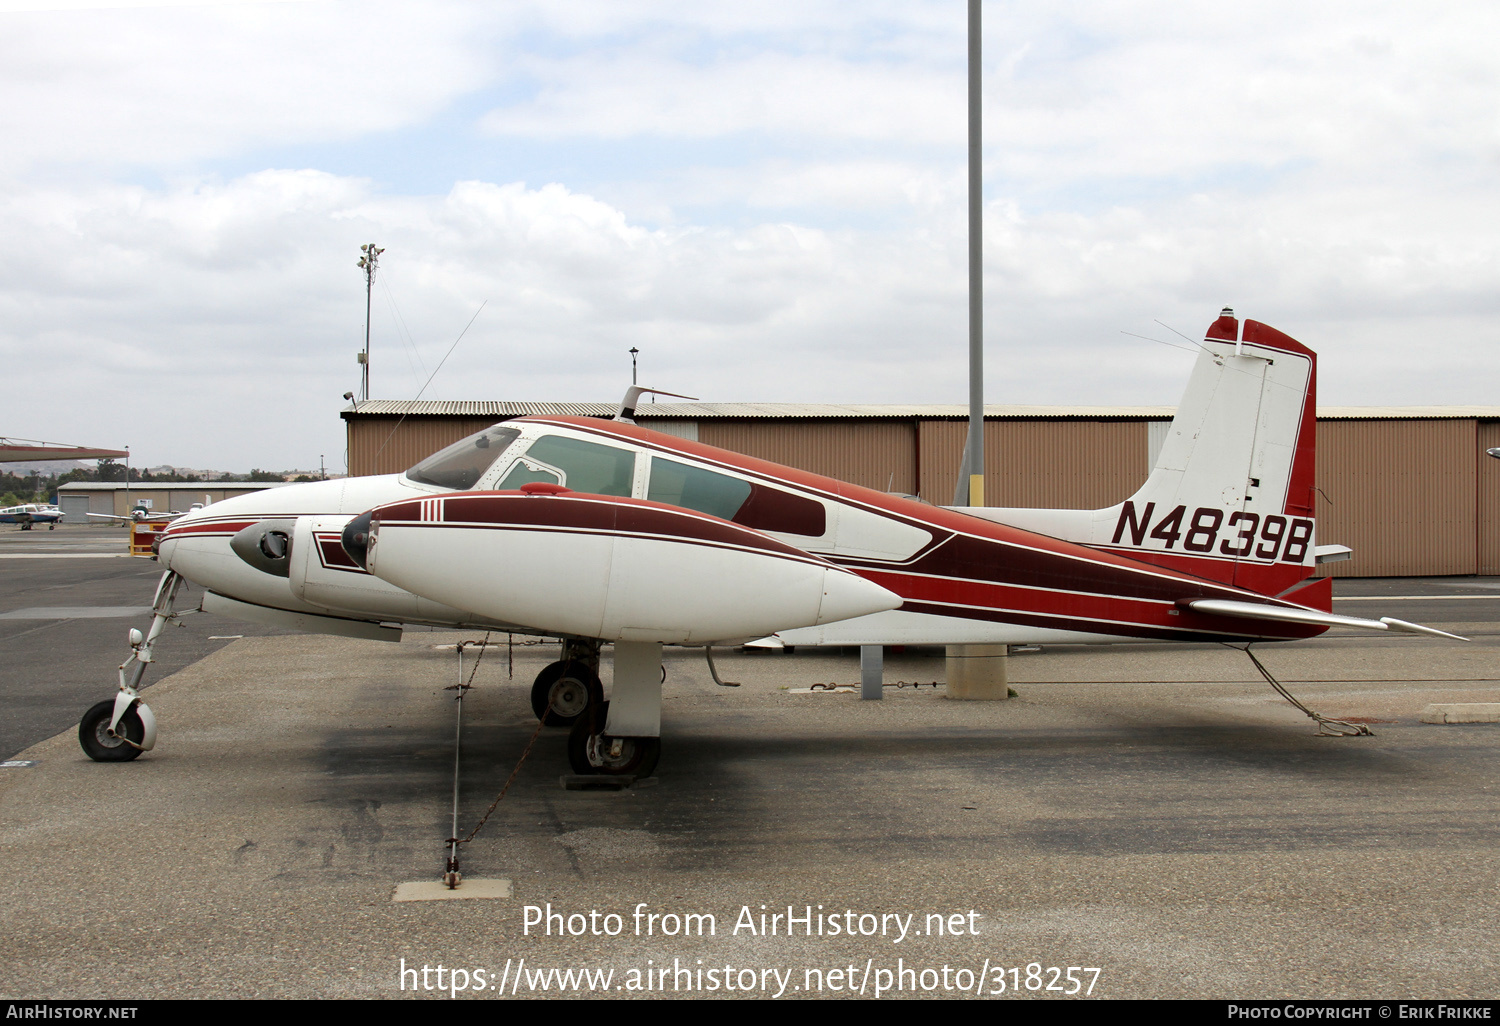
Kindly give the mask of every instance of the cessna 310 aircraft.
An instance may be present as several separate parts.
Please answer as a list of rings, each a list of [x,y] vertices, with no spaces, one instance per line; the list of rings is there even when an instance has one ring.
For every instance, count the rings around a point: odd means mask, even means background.
[[[1100,643],[1147,640],[1249,643],[1312,637],[1335,625],[1456,636],[1390,618],[1371,620],[1333,614],[1330,579],[1309,580],[1319,558],[1347,556],[1347,548],[1315,545],[1314,472],[1316,356],[1295,339],[1226,310],[1211,326],[1168,436],[1146,482],[1133,497],[1105,510],[945,508],[852,485],[638,427],[632,420],[641,389],[632,386],[616,419],[534,415],[500,423],[446,448],[403,474],[308,483],[224,500],[178,518],[159,539],[163,575],[148,636],[135,631],[116,697],[93,707],[79,726],[87,754],[102,761],[131,759],[155,743],[155,718],[139,697],[138,684],[184,577],[205,588],[204,610],[324,633],[398,641],[404,623],[496,629],[562,638],[563,658],[543,670],[532,689],[533,710],[550,724],[571,724],[569,759],[577,773],[650,774],[661,749],[661,645],[723,645],[773,635],[790,644]],[[606,703],[597,671],[601,643],[613,643],[613,684]]]

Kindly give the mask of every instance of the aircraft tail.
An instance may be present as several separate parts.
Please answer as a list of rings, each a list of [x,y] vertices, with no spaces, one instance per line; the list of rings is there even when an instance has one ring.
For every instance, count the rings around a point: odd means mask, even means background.
[[[1272,596],[1289,592],[1312,575],[1316,565],[1314,512],[1316,355],[1297,341],[1255,320],[1238,321],[1228,308],[1209,328],[1186,390],[1148,479],[1132,497],[1117,505],[1096,511],[966,507],[963,512]],[[1293,600],[1319,606],[1330,600],[1315,586]]]

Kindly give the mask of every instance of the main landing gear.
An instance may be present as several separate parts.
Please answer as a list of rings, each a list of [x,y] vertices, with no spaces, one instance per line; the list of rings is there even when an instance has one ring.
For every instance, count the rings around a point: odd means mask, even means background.
[[[539,673],[532,687],[531,702],[534,714],[548,726],[570,726],[589,707],[596,707],[603,702],[603,689],[597,672],[599,663],[599,642],[591,640],[566,640],[563,646],[562,658],[550,664]]]
[[[660,709],[664,675],[660,643],[616,642],[614,646],[612,695],[610,701],[604,701],[597,671],[599,647],[598,641],[567,641],[562,659],[543,669],[531,691],[533,709],[546,725],[571,725],[567,748],[570,766],[575,774],[646,778],[654,772],[660,756]]]
[[[161,577],[153,602],[153,619],[145,637],[138,629],[130,629],[131,654],[118,668],[119,690],[113,699],[100,702],[89,709],[79,723],[79,742],[85,753],[94,761],[107,762],[129,761],[154,747],[157,730],[154,713],[140,698],[138,689],[146,668],[152,661],[152,648],[167,623],[173,619],[172,609],[182,578],[170,569]]]
[[[605,732],[610,703],[593,706],[573,723],[567,743],[568,760],[574,773],[582,775],[610,775],[648,777],[654,772],[660,756],[660,737],[614,737]]]

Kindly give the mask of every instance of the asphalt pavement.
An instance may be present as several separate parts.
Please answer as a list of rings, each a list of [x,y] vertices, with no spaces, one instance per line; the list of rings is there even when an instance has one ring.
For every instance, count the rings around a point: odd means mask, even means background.
[[[7,710],[0,718],[0,757],[9,758],[16,752],[75,724],[88,707],[113,695],[118,685],[117,667],[129,655],[128,630],[148,628],[150,608],[162,570],[152,558],[129,556],[126,528],[61,525],[54,531],[21,529],[0,525],[0,698]],[[209,614],[190,613],[168,632],[157,652],[157,664],[145,680],[147,687],[240,637],[291,633],[281,629],[231,620]],[[177,609],[193,610],[201,599],[201,589],[188,584],[180,593]]]
[[[17,754],[34,765],[0,769],[0,998],[669,996],[1065,997],[1072,988],[1096,997],[1338,998],[1495,997],[1500,989],[1500,890],[1494,854],[1500,835],[1500,725],[1432,726],[1417,717],[1428,701],[1500,701],[1499,581],[1340,582],[1341,612],[1411,618],[1475,637],[1473,643],[1349,633],[1265,649],[1261,658],[1311,708],[1368,723],[1373,737],[1331,738],[1265,686],[1243,655],[1222,648],[1148,645],[1049,649],[1009,659],[1016,699],[991,704],[948,701],[938,652],[892,652],[882,702],[808,687],[858,682],[854,652],[719,653],[720,673],[744,686],[716,688],[698,651],[668,650],[661,765],[654,780],[618,793],[564,790],[564,731],[543,728],[505,798],[461,855],[465,876],[512,880],[512,898],[395,903],[397,884],[438,878],[451,825],[457,661],[448,643],[474,634],[412,633],[399,645],[301,635],[262,637],[227,621],[202,634],[247,634],[196,654],[147,693],[162,726],[158,749],[129,764],[93,764],[80,753],[69,722]],[[551,647],[489,648],[464,707],[459,835],[480,820],[536,732],[528,692]],[[25,595],[7,594],[4,610],[149,604],[154,563],[0,560],[0,573],[37,566]],[[50,692],[56,706],[105,696],[126,628],[144,620],[75,617],[41,632],[121,635],[94,655],[56,645],[53,676],[79,659],[108,659],[76,697]],[[30,637],[0,618],[7,671]]]

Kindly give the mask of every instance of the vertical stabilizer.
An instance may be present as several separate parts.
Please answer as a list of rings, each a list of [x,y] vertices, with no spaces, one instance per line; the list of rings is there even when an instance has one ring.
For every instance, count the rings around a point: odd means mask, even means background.
[[[1240,323],[1227,308],[1208,330],[1185,393],[1149,477],[1141,489],[1123,503],[1101,510],[969,509],[965,512],[1028,530],[1078,542],[1269,595],[1278,594],[1306,579],[1314,570],[1314,508],[1316,355],[1298,342],[1253,319]]]

